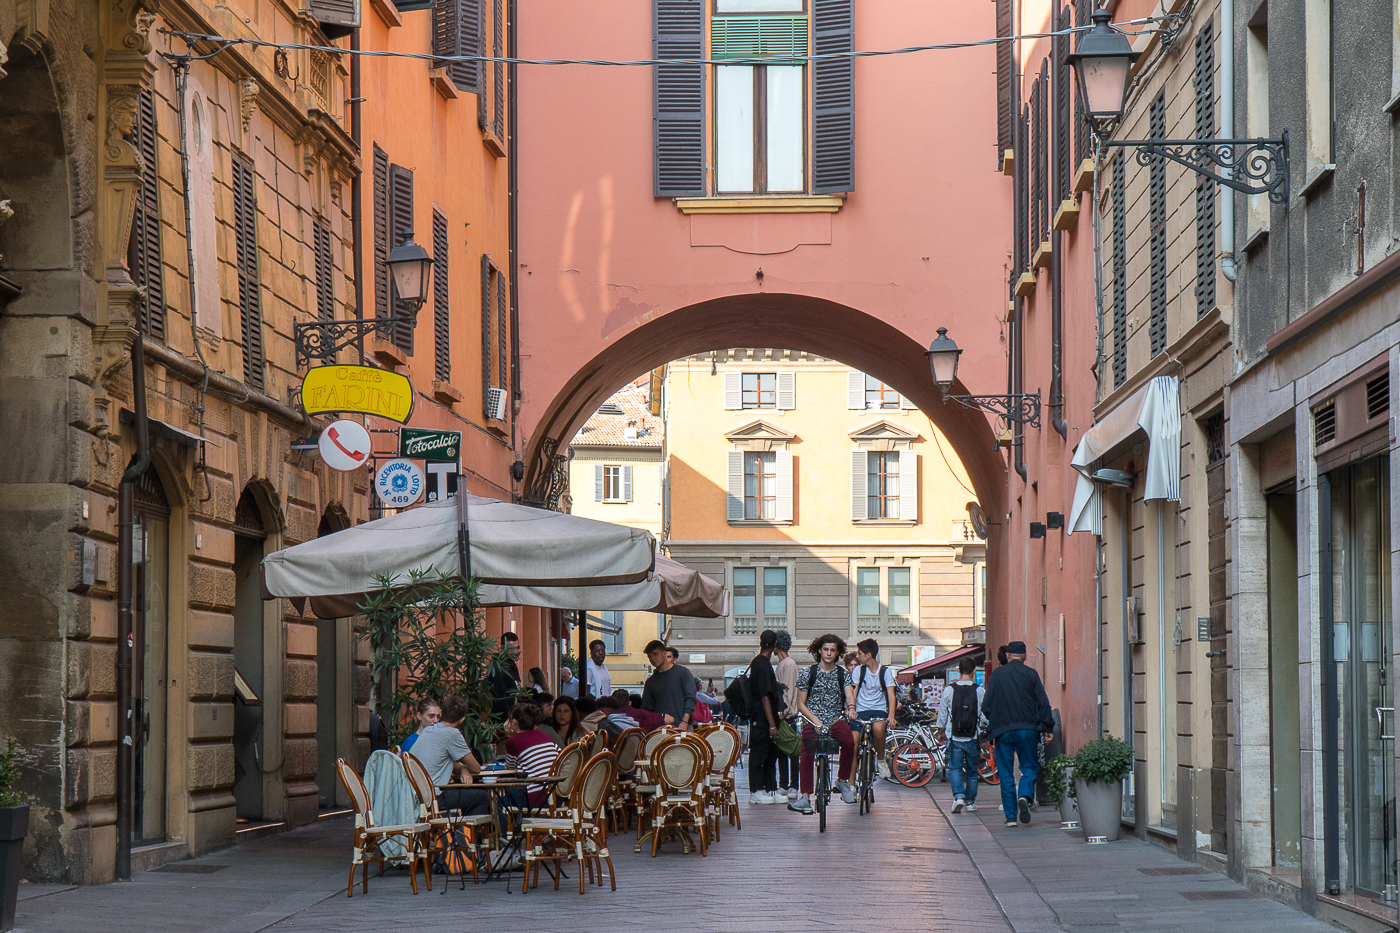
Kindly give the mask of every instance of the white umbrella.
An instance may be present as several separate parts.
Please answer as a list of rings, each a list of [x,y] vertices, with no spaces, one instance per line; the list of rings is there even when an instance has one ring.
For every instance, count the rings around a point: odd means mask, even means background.
[[[484,605],[521,605],[576,610],[638,610],[694,617],[714,618],[730,615],[729,592],[714,580],[667,557],[658,554],[655,561],[655,569],[645,580],[630,584],[569,586],[483,585],[479,595]]]
[[[262,563],[263,598],[302,597],[339,604],[337,612],[322,619],[346,615],[345,605],[360,606],[365,593],[380,589],[380,577],[393,574],[406,584],[410,571],[420,570],[432,577],[470,570],[485,587],[530,588],[620,587],[649,582],[655,561],[655,540],[644,530],[473,496],[453,496],[269,554]]]

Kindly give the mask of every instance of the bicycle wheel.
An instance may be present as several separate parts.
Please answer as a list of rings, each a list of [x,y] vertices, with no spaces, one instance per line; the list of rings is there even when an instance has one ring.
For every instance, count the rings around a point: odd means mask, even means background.
[[[989,743],[981,746],[981,753],[978,770],[980,780],[991,785],[998,785],[1000,781],[1000,774],[995,762],[993,750],[994,746]]]
[[[824,832],[826,827],[826,820],[827,806],[830,794],[829,758],[823,754],[817,758],[817,789],[815,805],[819,818],[819,832]]]
[[[860,796],[861,812],[866,815],[871,811],[874,799],[875,759],[873,747],[867,746],[862,762]]]
[[[870,772],[873,767],[870,760],[870,748],[863,738],[858,748],[856,775],[856,791],[858,799],[858,812],[862,815],[868,812],[866,797],[871,778]]]
[[[932,750],[922,745],[910,743],[899,746],[894,751],[893,756],[892,773],[901,784],[911,787],[921,787],[928,783],[935,771],[935,763]]]

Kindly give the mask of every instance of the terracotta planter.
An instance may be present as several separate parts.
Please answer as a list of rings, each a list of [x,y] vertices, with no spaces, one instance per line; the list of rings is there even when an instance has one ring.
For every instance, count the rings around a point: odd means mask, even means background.
[[[0,808],[0,932],[13,929],[23,857],[23,847],[28,827],[29,805],[22,805],[17,807]]]
[[[1112,782],[1090,782],[1076,777],[1075,784],[1081,824],[1087,843],[1110,842],[1119,840],[1122,806],[1122,783],[1118,781]]]

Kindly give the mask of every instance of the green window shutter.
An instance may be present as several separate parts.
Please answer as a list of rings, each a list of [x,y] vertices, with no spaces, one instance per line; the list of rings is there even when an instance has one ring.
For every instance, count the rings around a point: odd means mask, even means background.
[[[714,18],[711,23],[711,58],[717,60],[742,59],[761,59],[775,63],[802,64],[801,59],[808,54],[808,20],[805,15],[797,16],[753,16]]]

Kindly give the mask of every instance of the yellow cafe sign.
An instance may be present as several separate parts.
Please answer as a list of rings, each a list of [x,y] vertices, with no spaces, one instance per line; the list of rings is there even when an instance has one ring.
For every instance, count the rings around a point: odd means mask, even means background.
[[[347,365],[315,367],[309,370],[302,384],[302,399],[304,410],[309,414],[329,412],[353,412],[388,418],[406,424],[412,411],[414,399],[413,388],[408,377],[387,370],[364,366]]]

